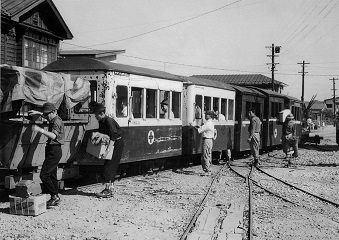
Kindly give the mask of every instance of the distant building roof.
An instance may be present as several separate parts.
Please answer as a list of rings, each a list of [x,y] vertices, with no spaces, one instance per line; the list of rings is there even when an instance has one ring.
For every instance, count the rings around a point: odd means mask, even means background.
[[[95,58],[100,60],[109,61],[115,61],[116,59],[116,55],[123,53],[125,53],[125,50],[60,50],[60,54],[59,52],[60,57],[68,58],[71,57],[82,57]]]
[[[319,101],[315,100],[315,101],[310,109],[313,111],[320,111],[326,108],[327,108],[325,102],[321,101]],[[304,103],[306,107],[308,106],[309,102],[310,101],[305,101]]]
[[[194,75],[191,77],[204,78],[221,81],[237,85],[257,85],[270,84],[272,83],[272,79],[268,77],[261,74],[239,74],[235,75]],[[281,87],[288,86],[288,85],[282,82],[278,81],[275,80],[274,83],[280,85]]]

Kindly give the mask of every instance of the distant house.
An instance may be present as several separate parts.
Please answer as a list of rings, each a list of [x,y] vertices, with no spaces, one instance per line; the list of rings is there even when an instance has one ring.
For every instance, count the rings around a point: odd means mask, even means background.
[[[319,101],[315,100],[315,101],[311,107],[310,110],[309,114],[313,120],[323,121],[323,111],[328,108],[327,107],[324,101]],[[309,102],[306,101],[304,102],[306,107],[308,106]]]
[[[118,54],[125,53],[125,50],[60,50],[60,56],[61,58],[78,57],[85,57],[94,58],[105,61],[112,62],[116,62]]]
[[[268,77],[261,74],[240,74],[238,75],[193,75],[192,77],[202,78],[216,80],[231,84],[242,86],[253,86],[265,89],[272,89],[272,79]],[[275,80],[274,83],[274,90],[277,92],[281,93],[281,92],[285,86],[289,86],[286,84]]]
[[[37,69],[41,69],[53,61],[57,60],[58,52],[60,41],[73,38],[73,36],[53,2],[49,0],[1,0],[1,64],[6,64]]]
[[[324,101],[328,109],[332,109],[333,111],[333,98],[328,98],[330,99],[325,99]],[[335,104],[336,102],[335,106],[336,104],[335,112],[338,112],[339,110],[339,97],[336,97]]]

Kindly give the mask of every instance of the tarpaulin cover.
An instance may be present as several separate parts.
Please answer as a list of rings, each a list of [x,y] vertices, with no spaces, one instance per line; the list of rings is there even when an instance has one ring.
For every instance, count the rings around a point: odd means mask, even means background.
[[[12,101],[21,100],[40,106],[47,102],[52,102],[58,109],[65,95],[66,107],[69,109],[75,106],[77,103],[86,101],[88,99],[90,90],[90,85],[89,81],[81,78],[74,78],[67,74],[50,72],[14,66],[4,65],[0,65],[1,69],[1,90],[0,94],[1,112],[12,111]]]

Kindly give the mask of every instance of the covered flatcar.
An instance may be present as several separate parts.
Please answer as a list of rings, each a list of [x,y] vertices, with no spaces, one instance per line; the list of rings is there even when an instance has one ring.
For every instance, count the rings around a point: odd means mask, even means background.
[[[44,160],[44,154],[47,138],[40,133],[32,131],[32,125],[34,123],[28,113],[28,111],[42,105],[46,102],[53,102],[58,108],[63,100],[63,110],[68,111],[78,103],[88,99],[89,91],[89,84],[86,80],[74,78],[68,74],[47,72],[38,70],[13,66],[3,65],[1,67],[1,113],[0,130],[1,134],[0,143],[0,164],[1,170],[19,170],[27,168],[35,168],[41,167]],[[82,121],[71,121],[65,121],[65,143],[62,147],[63,153],[60,163],[65,165],[76,155],[77,151],[85,132],[85,123]],[[48,126],[47,122],[42,119],[38,119],[35,123],[46,129]]]

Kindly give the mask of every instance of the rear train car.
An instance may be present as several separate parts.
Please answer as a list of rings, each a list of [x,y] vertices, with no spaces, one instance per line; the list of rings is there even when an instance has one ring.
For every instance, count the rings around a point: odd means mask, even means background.
[[[298,119],[297,124],[297,133],[299,137],[301,134],[301,126],[300,122],[301,110],[301,106],[300,102],[295,98],[273,91],[267,89],[263,89],[255,87],[248,87],[260,92],[265,95],[262,132],[262,148],[264,149],[271,150],[275,148],[280,147],[282,143],[282,125],[285,119],[284,118],[287,114],[291,112],[295,114],[295,118]]]

